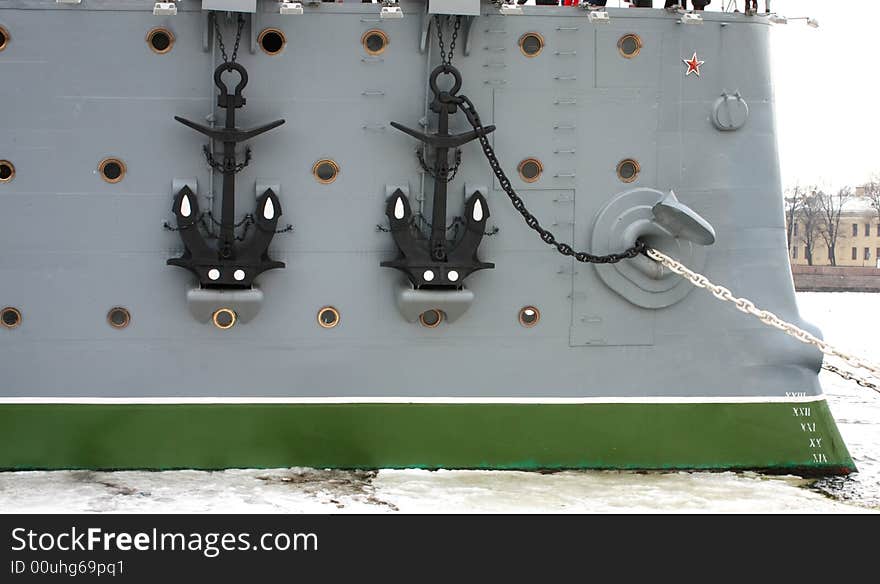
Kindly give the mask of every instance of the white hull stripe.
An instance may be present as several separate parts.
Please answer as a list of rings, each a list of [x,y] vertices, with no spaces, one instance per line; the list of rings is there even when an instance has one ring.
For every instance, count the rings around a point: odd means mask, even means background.
[[[589,404],[710,404],[789,403],[808,403],[826,400],[824,395],[805,396],[731,396],[679,397],[579,397],[573,398],[551,397],[333,397],[106,397],[0,397],[0,404],[48,404],[143,405],[262,404],[472,404],[553,404],[566,405]]]

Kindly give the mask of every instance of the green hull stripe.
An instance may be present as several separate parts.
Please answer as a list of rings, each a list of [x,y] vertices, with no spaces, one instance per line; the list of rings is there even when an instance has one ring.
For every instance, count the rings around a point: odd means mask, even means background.
[[[328,468],[461,468],[523,469],[550,468],[642,469],[803,469],[821,472],[849,472],[855,468],[824,401],[805,403],[693,404],[347,404],[203,404],[172,405],[0,404],[0,469],[172,469],[267,468],[297,466]]]

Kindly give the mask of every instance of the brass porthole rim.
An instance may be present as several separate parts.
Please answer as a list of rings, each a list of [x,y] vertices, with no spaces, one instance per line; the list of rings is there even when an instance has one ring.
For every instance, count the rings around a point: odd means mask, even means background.
[[[175,37],[172,31],[163,27],[157,27],[149,30],[145,38],[146,41],[150,50],[157,54],[165,54],[171,51],[175,42]],[[162,33],[166,34],[169,40],[169,44],[166,48],[161,50],[156,48],[152,43],[152,40],[157,33]]]
[[[340,313],[335,307],[331,306],[325,306],[320,308],[317,314],[317,321],[319,325],[323,328],[328,329],[335,328],[339,324],[340,320]],[[331,312],[335,317],[333,323],[327,323],[323,321],[322,316],[327,312]]]
[[[419,321],[422,326],[426,328],[437,328],[443,321],[444,317],[443,312],[438,309],[429,309],[419,314]],[[433,312],[437,314],[437,321],[433,324],[425,322],[424,315],[429,312]]]
[[[3,159],[5,160],[0,160],[0,165],[4,165],[9,167],[11,173],[9,177],[4,178],[0,178],[0,183],[11,182],[15,176],[15,168],[14,164],[10,161]]]
[[[525,33],[521,35],[518,41],[518,45],[521,52],[524,56],[528,58],[532,58],[538,56],[543,50],[545,46],[545,40],[542,34],[535,32],[531,31]],[[524,42],[526,38],[531,36],[537,37],[540,42],[540,46],[537,52],[531,54],[526,52],[524,48]]]
[[[627,33],[620,38],[617,44],[620,55],[625,58],[630,59],[634,58],[639,55],[640,52],[644,45],[639,35],[635,33]],[[632,38],[636,43],[636,49],[633,53],[627,54],[623,49],[623,43],[628,38]]]
[[[269,27],[261,31],[258,37],[257,42],[263,52],[271,56],[277,55],[282,52],[287,42],[286,36],[283,31],[277,28],[273,28]],[[272,33],[277,33],[281,38],[281,47],[277,51],[271,52],[263,46],[263,40],[266,35]]]
[[[126,164],[120,159],[114,157],[110,157],[102,160],[99,164],[98,171],[102,179],[106,182],[113,184],[120,182],[125,177],[127,170]],[[104,170],[110,163],[117,163],[120,167],[121,171],[119,176],[113,180],[104,174]]]
[[[390,40],[387,33],[379,29],[371,29],[364,33],[361,38],[361,43],[367,53],[371,55],[377,55],[382,54],[390,43]],[[375,51],[370,49],[367,45],[367,39],[373,35],[377,35],[381,37],[383,41],[383,45],[381,49]]]
[[[213,324],[219,329],[223,330],[227,330],[231,328],[236,324],[237,320],[237,315],[232,309],[225,307],[217,309],[213,314],[212,317]],[[219,316],[224,313],[230,315],[231,319],[228,325],[224,325],[219,322]]]
[[[528,305],[521,308],[519,312],[518,319],[521,325],[527,328],[531,328],[537,325],[540,320],[541,316],[540,310],[536,307],[532,305]],[[534,311],[535,315],[535,320],[530,323],[525,321],[525,313],[529,310]]]
[[[631,158],[627,158],[619,162],[617,166],[616,172],[619,179],[620,180],[625,183],[631,183],[636,181],[640,172],[640,164],[636,160]],[[634,168],[634,172],[632,177],[626,178],[622,175],[621,171],[623,166],[628,163],[633,164]]]
[[[22,316],[21,311],[14,307],[8,306],[0,309],[0,323],[3,327],[8,329],[12,329],[16,328],[20,326],[22,321]],[[15,324],[8,324],[4,317],[9,310],[15,313],[17,318]]]
[[[330,184],[336,180],[340,171],[339,165],[333,159],[321,159],[314,164],[312,170],[312,174],[319,183],[324,184]],[[328,179],[323,179],[319,176],[318,171],[319,167],[324,164],[328,164],[332,166],[334,172],[332,177]]]
[[[120,306],[115,306],[109,310],[107,314],[107,321],[110,326],[116,329],[124,329],[130,324],[131,320],[131,315],[129,310],[124,307]],[[118,323],[114,322],[113,317],[114,313],[118,311],[124,314],[125,318],[123,323]]]
[[[0,44],[0,51],[2,51],[8,46],[10,38],[11,38],[7,28],[0,26],[0,32],[3,36],[3,40]]]
[[[520,177],[524,182],[528,183],[532,183],[537,182],[540,178],[543,172],[544,168],[542,162],[536,158],[530,157],[521,161],[518,165],[517,170]],[[523,170],[524,166],[531,162],[537,164],[538,168],[538,172],[536,176],[532,178],[528,178],[523,174]]]

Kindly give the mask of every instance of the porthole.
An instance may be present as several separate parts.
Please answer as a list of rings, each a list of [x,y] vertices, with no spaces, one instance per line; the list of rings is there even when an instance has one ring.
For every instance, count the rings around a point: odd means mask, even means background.
[[[539,179],[543,171],[543,165],[538,159],[532,158],[527,158],[520,162],[517,168],[520,177],[524,182],[533,183]]]
[[[152,51],[158,54],[164,54],[170,52],[173,46],[175,39],[174,35],[170,30],[163,28],[154,28],[148,32],[146,39],[148,45]]]
[[[625,159],[618,164],[616,172],[619,179],[625,183],[632,183],[637,179],[640,169],[638,162],[632,159]]]
[[[618,40],[618,49],[620,53],[624,58],[631,59],[638,55],[643,45],[640,37],[635,34],[626,34]]]
[[[419,315],[419,321],[421,325],[427,328],[435,328],[439,326],[443,319],[443,313],[436,309],[431,309],[424,312]]]
[[[4,307],[0,313],[0,321],[3,327],[10,329],[16,328],[21,324],[22,316],[20,311],[13,307]]]
[[[15,167],[10,161],[6,160],[0,160],[0,182],[8,182],[12,180],[15,175]]]
[[[108,158],[101,161],[99,165],[98,170],[103,180],[109,183],[118,183],[124,178],[126,171],[126,166],[123,161],[116,158]]]
[[[522,54],[529,58],[534,57],[541,53],[544,47],[544,38],[539,33],[533,32],[528,32],[521,36],[518,43]]]
[[[373,29],[366,32],[361,38],[361,42],[366,52],[371,55],[379,55],[385,51],[389,43],[389,38],[385,32],[377,29]]]
[[[518,317],[520,324],[525,327],[530,328],[538,324],[540,317],[540,311],[535,306],[526,306],[520,309]]]
[[[330,159],[322,159],[315,163],[312,170],[314,176],[321,184],[328,184],[335,181],[339,172],[339,167],[337,163]]]
[[[317,323],[323,328],[329,329],[338,326],[340,319],[340,315],[337,309],[331,306],[325,306],[320,309],[317,314]]]
[[[281,30],[273,28],[267,28],[262,31],[258,37],[258,42],[263,51],[269,55],[276,55],[280,53],[286,44],[286,38],[284,34]]]
[[[223,307],[214,312],[212,317],[213,323],[217,328],[224,330],[232,328],[235,324],[237,320],[237,315],[232,309]]]
[[[107,315],[107,321],[110,326],[116,329],[124,329],[130,324],[131,318],[130,312],[125,307],[112,307]]]
[[[7,46],[10,38],[10,36],[6,28],[0,26],[0,51],[4,50]]]

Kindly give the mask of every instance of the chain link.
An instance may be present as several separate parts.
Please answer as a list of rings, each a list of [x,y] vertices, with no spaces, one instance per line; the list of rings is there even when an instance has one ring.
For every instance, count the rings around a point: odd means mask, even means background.
[[[750,300],[736,296],[728,289],[713,283],[705,276],[691,270],[679,262],[655,249],[647,248],[645,254],[671,271],[683,277],[696,287],[708,290],[718,299],[732,303],[740,311],[755,317],[765,324],[780,330],[802,342],[813,346],[820,350],[823,354],[840,359],[851,367],[867,370],[871,375],[880,379],[880,366],[843,351],[825,342],[804,330],[783,320],[773,313],[759,308]],[[857,377],[828,364],[825,368],[846,378],[859,381]],[[858,384],[877,390],[876,385],[866,381]]]
[[[439,169],[433,169],[428,166],[425,160],[421,149],[416,149],[416,155],[422,169],[434,179],[444,182],[451,182],[456,175],[460,167],[462,160],[461,150],[456,148],[454,157],[455,159],[453,166]]]
[[[854,382],[860,386],[873,390],[880,393],[880,386],[866,379],[854,375],[848,371],[839,368],[833,365],[827,364],[823,364],[822,369],[836,374],[837,375],[846,380]]]
[[[536,217],[530,213],[522,199],[518,195],[513,188],[510,180],[506,175],[488,139],[479,116],[472,101],[467,97],[462,95],[457,98],[469,122],[477,133],[482,150],[499,182],[502,189],[507,195],[515,208],[523,217],[528,227],[537,232],[545,243],[555,247],[560,254],[572,257],[578,261],[585,263],[610,264],[633,258],[644,252],[647,248],[643,242],[637,241],[635,245],[623,252],[599,256],[581,251],[575,251],[571,245],[558,241],[553,233],[543,228]]]
[[[217,14],[215,12],[214,17],[214,25],[215,33],[223,61],[227,64],[234,64],[236,61],[244,24],[244,20],[243,16],[239,14],[237,19],[238,27],[231,59],[227,57],[222,34],[218,22]]]
[[[451,66],[454,55],[455,47],[461,24],[461,16],[456,16],[455,18],[452,37],[450,42],[449,53],[446,53],[443,35],[443,23],[441,17],[435,14],[434,19],[437,30],[438,42],[440,50],[441,64]]]

